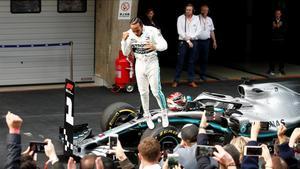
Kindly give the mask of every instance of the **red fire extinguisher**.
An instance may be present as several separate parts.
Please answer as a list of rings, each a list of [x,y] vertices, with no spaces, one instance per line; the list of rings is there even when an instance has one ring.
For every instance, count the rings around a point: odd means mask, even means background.
[[[134,74],[134,70],[133,65],[134,59],[132,55],[128,57],[124,56],[121,50],[119,52],[119,56],[116,58],[115,63],[116,74],[115,77],[115,83],[112,89],[113,92],[118,92],[122,89],[124,89],[128,92],[133,92],[134,88],[134,82],[133,84]]]

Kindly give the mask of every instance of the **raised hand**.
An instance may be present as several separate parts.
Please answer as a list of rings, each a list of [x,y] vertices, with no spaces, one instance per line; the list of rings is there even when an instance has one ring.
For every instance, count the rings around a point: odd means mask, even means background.
[[[10,112],[8,112],[6,116],[6,122],[9,129],[9,133],[12,134],[20,134],[20,131],[23,120],[17,115],[14,114]]]
[[[251,131],[251,135],[250,139],[254,141],[257,141],[257,139],[260,129],[260,121],[254,121],[253,123],[252,121]]]
[[[290,137],[289,145],[292,149],[294,146],[294,145],[300,136],[300,128],[295,128],[293,132]]]
[[[149,52],[156,50],[156,48],[154,44],[150,42],[148,42],[144,47],[148,53]]]
[[[68,161],[67,168],[70,169],[76,169],[76,162],[71,156]]]
[[[224,148],[218,145],[215,146],[218,152],[214,152],[213,155],[214,153],[214,157],[212,157],[220,163],[227,167],[230,166],[234,166],[236,165],[231,155],[227,152],[226,152]]]
[[[129,36],[129,32],[125,31],[127,32],[123,32],[122,35],[122,40],[126,40]]]

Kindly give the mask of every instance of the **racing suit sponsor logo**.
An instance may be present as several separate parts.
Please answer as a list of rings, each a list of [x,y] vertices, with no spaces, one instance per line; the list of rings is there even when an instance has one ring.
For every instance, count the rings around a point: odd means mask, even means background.
[[[135,39],[131,39],[131,46],[134,53],[139,54],[146,54],[151,52],[152,51],[147,51],[147,47],[146,49],[145,46],[149,41],[150,43],[150,36],[145,36],[145,38],[144,36],[140,42],[137,42],[139,41]]]
[[[132,44],[137,43],[139,42],[135,39],[131,38],[130,40]]]
[[[145,47],[146,44],[144,43],[145,44],[141,43],[133,43],[132,45],[132,49],[134,53],[139,54],[146,54],[151,52],[146,50],[148,49],[146,48]]]

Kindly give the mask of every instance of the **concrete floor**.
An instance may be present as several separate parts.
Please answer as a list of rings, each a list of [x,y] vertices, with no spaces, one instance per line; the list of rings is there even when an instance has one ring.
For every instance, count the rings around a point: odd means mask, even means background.
[[[286,75],[284,76],[279,75],[277,69],[275,76],[271,76],[267,74],[268,64],[266,63],[235,63],[237,64],[223,65],[209,64],[207,67],[207,71],[208,81],[225,80],[240,80],[242,76],[243,77],[246,77],[252,79],[278,79],[295,78],[299,78],[300,76],[300,65],[290,64],[285,64],[285,67]],[[169,83],[173,81],[175,70],[174,68],[170,68],[164,67],[162,68],[161,69],[161,81],[164,82]],[[187,72],[183,71],[181,75],[181,80],[185,82],[187,81]],[[199,76],[200,68],[196,66],[196,73],[195,77],[196,81],[199,81]]]
[[[275,76],[270,76],[266,74],[268,66],[268,63],[235,63],[237,64],[223,65],[209,64],[207,67],[207,81],[212,82],[222,80],[240,80],[242,76],[247,78],[256,80],[261,79],[283,79],[296,78],[300,78],[300,65],[290,64],[286,64],[285,67],[286,75],[282,76],[277,73]],[[64,86],[64,84],[46,84],[44,85],[12,86],[0,86],[0,92],[5,92],[26,91],[39,90],[58,89],[62,89]],[[174,79],[175,69],[174,67],[162,67],[160,71],[161,73],[161,83],[172,83]],[[94,87],[97,85],[94,83],[78,83],[77,86],[80,87]],[[195,78],[196,82],[201,82],[199,74],[200,70],[200,66],[195,66],[196,71]],[[188,76],[186,70],[184,70],[181,75],[181,82],[187,82]]]

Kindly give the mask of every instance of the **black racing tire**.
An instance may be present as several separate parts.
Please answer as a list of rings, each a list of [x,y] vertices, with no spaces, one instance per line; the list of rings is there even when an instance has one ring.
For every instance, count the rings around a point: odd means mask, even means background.
[[[129,104],[122,102],[117,102],[108,106],[104,111],[102,115],[100,126],[103,132],[104,131],[105,131],[120,125],[125,123],[131,120],[137,116],[137,112],[135,108]]]
[[[170,125],[167,127],[162,127],[161,124],[159,124],[153,129],[151,129],[147,128],[142,135],[140,141],[147,137],[153,137],[159,141],[162,150],[173,150],[176,146],[176,145],[180,143],[180,139],[178,137],[179,130],[175,127]]]

